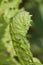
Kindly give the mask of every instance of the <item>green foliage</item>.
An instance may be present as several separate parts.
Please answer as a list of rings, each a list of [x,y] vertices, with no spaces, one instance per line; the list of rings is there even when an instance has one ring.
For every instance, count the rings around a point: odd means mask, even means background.
[[[19,9],[19,5],[21,2],[21,0],[2,0],[0,3],[0,65],[42,65],[40,61],[36,60],[36,58],[33,58],[33,56],[30,49],[30,42],[27,40],[26,35],[27,37],[27,32],[31,25],[31,20],[32,22],[31,18],[31,14],[30,16],[29,12],[27,12],[23,9]],[[37,61],[34,61],[35,60]]]

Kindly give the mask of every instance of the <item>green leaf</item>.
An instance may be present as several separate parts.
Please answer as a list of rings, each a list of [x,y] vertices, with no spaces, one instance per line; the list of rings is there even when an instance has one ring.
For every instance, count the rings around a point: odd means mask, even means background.
[[[14,16],[14,12],[16,12],[18,8],[20,3],[21,3],[21,0],[12,0],[10,3],[9,0],[3,0],[1,3],[0,7],[0,11],[1,13],[0,14],[4,14],[5,16],[10,14],[12,15],[13,14]],[[10,16],[8,16],[8,17],[9,17]]]

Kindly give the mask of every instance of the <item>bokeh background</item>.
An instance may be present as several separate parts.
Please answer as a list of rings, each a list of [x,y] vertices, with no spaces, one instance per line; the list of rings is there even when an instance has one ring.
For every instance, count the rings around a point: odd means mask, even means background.
[[[27,39],[30,41],[31,49],[32,52],[34,57],[35,57],[39,58],[42,63],[43,63],[43,0],[22,0],[22,3],[21,3],[19,8],[23,8],[21,7],[25,8],[26,11],[30,12],[30,13],[32,16],[32,21],[31,25],[32,25],[28,31],[27,35]]]

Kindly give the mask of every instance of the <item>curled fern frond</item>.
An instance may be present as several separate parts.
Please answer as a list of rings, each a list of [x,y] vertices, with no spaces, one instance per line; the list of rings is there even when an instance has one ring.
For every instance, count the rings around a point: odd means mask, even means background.
[[[11,25],[12,32],[11,30],[12,34],[12,38],[15,51],[17,56],[19,60],[22,65],[26,65],[27,63],[27,65],[33,63],[32,56],[32,54],[30,50],[30,46],[28,40],[27,42],[26,35],[28,30],[31,25],[31,15],[27,12],[23,10],[19,10],[21,11],[17,11],[19,12],[15,15],[17,16],[14,16],[13,21]]]
[[[13,19],[12,25],[14,34],[17,35],[17,34],[20,35],[20,34],[24,36],[26,36],[28,30],[31,25],[31,20],[32,22],[31,17],[33,15],[28,14],[30,13],[22,10],[21,9]]]

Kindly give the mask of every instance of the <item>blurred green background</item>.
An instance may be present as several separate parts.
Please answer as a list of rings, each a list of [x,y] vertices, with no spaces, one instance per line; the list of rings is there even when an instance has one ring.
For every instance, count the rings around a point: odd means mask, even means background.
[[[20,4],[20,8],[24,7],[26,11],[30,12],[30,13],[32,16],[32,21],[31,25],[32,25],[29,30],[27,34],[27,37],[30,42],[31,46],[31,51],[32,49],[33,56],[39,58],[42,63],[43,63],[43,0],[22,0],[22,3]]]

